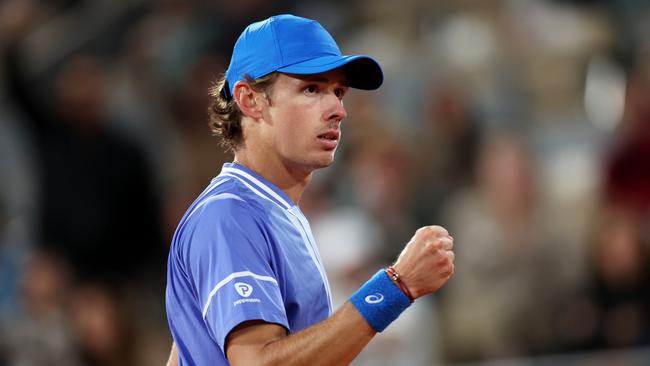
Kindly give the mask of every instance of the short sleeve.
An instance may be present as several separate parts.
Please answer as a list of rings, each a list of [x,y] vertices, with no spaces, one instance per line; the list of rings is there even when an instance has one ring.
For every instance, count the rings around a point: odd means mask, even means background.
[[[281,325],[289,329],[283,301],[276,276],[270,265],[269,237],[267,228],[260,214],[249,204],[237,196],[230,194],[221,194],[204,201],[202,205],[195,210],[185,230],[187,236],[189,266],[202,310],[202,316],[210,335],[225,354],[225,340],[230,331],[240,323],[250,320],[260,320]]]

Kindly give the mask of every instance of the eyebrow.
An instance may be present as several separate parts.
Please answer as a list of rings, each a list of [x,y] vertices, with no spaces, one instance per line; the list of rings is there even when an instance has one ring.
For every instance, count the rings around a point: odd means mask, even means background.
[[[320,76],[304,75],[306,76],[302,76],[299,78],[305,81],[328,83],[330,82],[330,79],[326,78],[327,77]],[[347,87],[349,86],[347,80],[343,79],[336,81],[339,83]]]

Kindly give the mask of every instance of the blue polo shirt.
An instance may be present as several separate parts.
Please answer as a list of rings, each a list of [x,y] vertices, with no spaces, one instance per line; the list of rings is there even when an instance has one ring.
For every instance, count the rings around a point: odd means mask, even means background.
[[[252,171],[236,163],[226,163],[219,174],[189,208],[178,225],[172,241],[168,262],[166,297],[167,316],[172,335],[178,348],[180,365],[228,365],[224,352],[225,339],[231,330],[243,321],[260,320],[281,325],[290,333],[294,333],[331,316],[331,303],[329,286],[309,223],[300,210],[283,191]]]

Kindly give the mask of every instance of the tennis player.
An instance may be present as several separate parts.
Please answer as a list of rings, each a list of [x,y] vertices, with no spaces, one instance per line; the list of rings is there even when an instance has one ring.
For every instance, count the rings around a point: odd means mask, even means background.
[[[338,310],[333,312],[328,281],[308,221],[297,205],[315,170],[331,165],[341,138],[341,124],[347,114],[342,102],[349,88],[372,90],[382,85],[383,75],[379,64],[370,57],[342,55],[332,36],[316,21],[290,15],[279,15],[248,26],[236,42],[228,70],[212,91],[211,119],[214,131],[234,153],[234,162],[225,164],[219,174],[190,207],[178,225],[169,254],[166,299],[167,315],[174,342],[169,365],[337,365],[350,363],[376,334],[384,329],[418,298],[438,290],[453,273],[453,239],[443,227],[431,226],[418,229],[393,266],[381,269]]]

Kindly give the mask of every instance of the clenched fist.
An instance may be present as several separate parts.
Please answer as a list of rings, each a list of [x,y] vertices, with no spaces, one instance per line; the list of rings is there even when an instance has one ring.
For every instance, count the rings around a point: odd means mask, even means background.
[[[453,239],[445,228],[438,226],[427,226],[419,229],[405,247],[394,265],[396,272],[400,274],[401,279],[411,292],[415,299],[436,291],[441,288],[454,273],[454,262]]]

